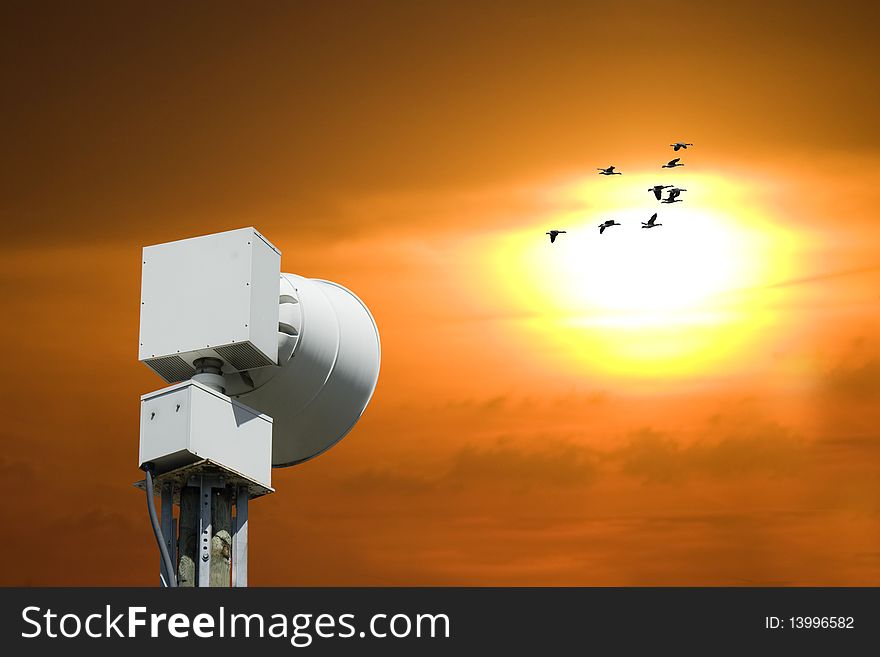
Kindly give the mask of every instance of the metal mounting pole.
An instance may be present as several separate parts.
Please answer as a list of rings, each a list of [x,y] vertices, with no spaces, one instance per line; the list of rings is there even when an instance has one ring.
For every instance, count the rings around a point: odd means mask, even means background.
[[[176,571],[177,587],[248,587],[249,501],[252,495],[263,496],[264,490],[211,464],[202,465],[195,473],[170,476],[166,473],[156,485],[161,496],[161,511],[160,526],[164,542]],[[169,580],[164,564],[160,564],[160,582],[166,586]],[[179,516],[175,518],[174,504],[179,504]]]
[[[179,528],[178,539],[178,587],[192,587],[196,586],[198,555],[199,497],[200,488],[192,485],[183,485],[180,494]]]
[[[222,485],[215,488],[212,493],[212,528],[210,574],[210,587],[229,587],[231,580],[232,536],[233,528],[232,521],[233,487]]]
[[[248,511],[249,491],[246,486],[238,487],[236,503],[235,527],[233,538],[232,583],[233,587],[247,587],[248,571]]]
[[[198,561],[198,587],[210,587],[211,546],[212,532],[211,495],[212,487],[203,475],[199,483],[199,516]]]

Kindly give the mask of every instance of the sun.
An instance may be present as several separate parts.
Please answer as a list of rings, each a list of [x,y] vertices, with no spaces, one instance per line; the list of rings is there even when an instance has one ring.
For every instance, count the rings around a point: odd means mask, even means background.
[[[642,229],[635,211],[626,212],[633,218],[622,226],[609,228],[600,236],[592,223],[577,225],[570,240],[561,241],[556,253],[544,247],[528,255],[539,261],[543,277],[555,283],[549,289],[553,307],[575,311],[600,312],[606,320],[614,323],[652,325],[675,322],[678,314],[698,307],[712,295],[742,279],[742,260],[738,256],[744,249],[742,233],[736,231],[721,218],[685,208],[677,209],[657,221],[663,225],[650,229]]]
[[[579,369],[650,378],[692,374],[730,363],[749,342],[772,328],[775,317],[761,290],[791,274],[798,240],[759,206],[761,194],[747,182],[734,183],[727,177],[699,174],[688,176],[683,203],[659,204],[647,190],[659,176],[630,176],[625,187],[621,180],[578,183],[558,191],[572,208],[517,231],[493,235],[486,266],[490,280],[509,306],[525,315],[516,327],[541,341],[541,355]],[[568,230],[551,245],[543,232],[552,228]],[[653,212],[658,212],[659,228],[640,228]],[[599,234],[597,224],[611,218],[621,223]]]

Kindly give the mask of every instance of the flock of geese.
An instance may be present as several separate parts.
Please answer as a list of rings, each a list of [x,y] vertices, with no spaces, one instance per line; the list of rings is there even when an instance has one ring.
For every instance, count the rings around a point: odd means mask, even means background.
[[[655,185],[648,189],[661,204],[670,204],[684,201],[680,197],[687,189],[669,185]],[[647,222],[641,222],[641,228],[655,228],[663,225],[656,222],[658,214],[655,212]],[[622,175],[621,171],[616,171],[614,165],[603,168],[597,168],[599,175]],[[683,165],[680,157],[676,157],[660,167],[669,170]],[[609,227],[622,225],[614,220],[607,220],[598,225],[600,235]],[[546,233],[550,238],[550,242],[554,243],[559,235],[566,234],[565,230],[554,229]],[[694,144],[683,142],[676,142],[670,145],[674,151],[685,150]],[[662,196],[666,189],[666,198]]]

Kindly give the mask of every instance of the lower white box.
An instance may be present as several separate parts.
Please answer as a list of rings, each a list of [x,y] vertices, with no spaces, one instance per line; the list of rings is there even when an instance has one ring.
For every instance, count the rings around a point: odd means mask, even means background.
[[[153,462],[157,476],[206,459],[271,489],[272,437],[272,418],[256,411],[196,381],[188,380],[141,397],[141,420],[139,464]]]

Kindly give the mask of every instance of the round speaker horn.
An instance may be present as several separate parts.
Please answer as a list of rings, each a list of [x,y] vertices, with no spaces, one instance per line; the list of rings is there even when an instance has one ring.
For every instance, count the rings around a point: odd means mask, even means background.
[[[373,317],[363,302],[345,287],[332,282],[281,273],[279,298],[278,365],[227,376],[227,394],[274,419],[272,459],[275,468],[295,465],[321,454],[341,440],[360,418],[371,398],[377,383],[381,356],[379,333]]]

